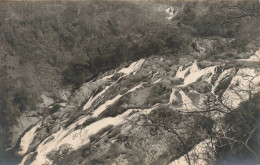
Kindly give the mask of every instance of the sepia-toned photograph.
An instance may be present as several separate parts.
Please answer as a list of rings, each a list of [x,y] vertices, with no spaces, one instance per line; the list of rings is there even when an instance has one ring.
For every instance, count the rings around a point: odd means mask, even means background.
[[[0,0],[0,165],[260,165],[260,0]]]

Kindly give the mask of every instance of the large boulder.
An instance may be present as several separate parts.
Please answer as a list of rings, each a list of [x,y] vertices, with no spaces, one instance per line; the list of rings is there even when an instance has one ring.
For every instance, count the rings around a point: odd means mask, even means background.
[[[212,85],[205,81],[200,81],[202,82],[197,82],[192,84],[192,86],[197,92],[202,94],[210,92],[212,88]]]
[[[98,80],[94,82],[89,82],[84,84],[77,90],[75,92],[72,97],[70,101],[70,104],[72,104],[76,106],[81,106],[84,101],[90,98],[94,91],[96,90],[103,85],[109,84],[108,83],[109,81],[101,79],[99,80]]]

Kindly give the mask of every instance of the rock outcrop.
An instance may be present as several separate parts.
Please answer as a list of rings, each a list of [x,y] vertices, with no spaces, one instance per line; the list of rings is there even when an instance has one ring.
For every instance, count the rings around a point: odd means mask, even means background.
[[[214,107],[221,107],[222,112],[228,107],[232,108],[236,107],[243,101],[249,97],[248,93],[240,91],[249,91],[253,94],[259,91],[259,68],[226,68],[225,64],[219,65],[211,65],[200,68],[197,62],[193,61],[188,64],[181,66],[172,62],[172,58],[164,58],[150,57],[133,63],[129,67],[119,69],[99,77],[97,80],[83,84],[81,88],[75,92],[64,106],[59,108],[54,114],[47,115],[41,120],[42,125],[36,129],[33,134],[34,138],[30,142],[29,148],[25,148],[23,143],[20,144],[20,150],[27,151],[22,154],[24,158],[23,162],[29,161],[33,164],[56,163],[61,164],[64,162],[71,164],[87,164],[92,163],[103,164],[164,164],[170,161],[181,162],[186,159],[181,157],[184,153],[183,148],[180,144],[185,144],[187,150],[194,149],[189,152],[195,152],[201,145],[206,143],[205,135],[209,128],[204,128],[198,127],[199,120],[205,117],[205,121],[209,116],[213,120],[219,120],[222,116],[221,112],[214,111],[203,114],[200,117],[196,115],[189,115],[189,113],[208,110],[207,108],[212,107],[211,100],[214,100]],[[230,102],[231,97],[235,98],[237,102]],[[235,89],[240,89],[237,93],[231,92]],[[170,129],[174,127],[174,131]]]

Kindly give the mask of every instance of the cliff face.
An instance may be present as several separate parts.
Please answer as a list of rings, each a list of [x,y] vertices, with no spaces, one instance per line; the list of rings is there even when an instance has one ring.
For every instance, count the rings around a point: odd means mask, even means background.
[[[218,129],[226,112],[239,106],[241,102],[248,100],[250,95],[259,92],[260,84],[259,68],[255,67],[228,66],[226,63],[204,67],[199,67],[197,61],[191,61],[184,65],[179,65],[174,58],[166,58],[151,57],[134,62],[127,67],[113,70],[88,83],[84,84],[65,102],[50,106],[46,110],[41,120],[22,137],[19,146],[18,154],[24,157],[21,164],[42,164],[46,163],[67,164],[89,164],[93,163],[102,164],[164,164],[170,161],[181,164],[186,159],[173,161],[185,153],[181,142],[185,144],[187,151],[196,146],[199,151],[194,154],[207,154],[197,145],[208,144],[206,139],[209,130],[197,126],[201,118],[207,118],[215,122],[210,129]],[[238,61],[252,64],[257,63],[256,59],[259,52],[250,58]],[[59,104],[55,111],[52,109]]]

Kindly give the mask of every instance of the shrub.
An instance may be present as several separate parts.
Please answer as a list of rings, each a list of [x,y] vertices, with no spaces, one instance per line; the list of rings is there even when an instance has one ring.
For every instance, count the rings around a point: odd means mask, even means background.
[[[14,93],[14,97],[12,102],[13,104],[14,105],[19,107],[17,108],[21,111],[19,112],[24,112],[27,108],[27,107],[29,104],[28,94],[26,90],[25,89],[21,89]]]
[[[113,125],[109,125],[105,127],[100,130],[95,134],[94,134],[89,137],[91,143],[92,142],[96,142],[100,140],[102,135],[113,128]]]
[[[234,30],[228,30],[222,35],[227,38],[231,38],[235,37],[236,34]]]
[[[220,136],[227,137],[225,138],[219,138],[216,144],[216,155],[218,159],[218,164],[256,164],[257,155],[254,155],[255,152],[259,157],[260,150],[260,146],[258,134],[257,130],[253,131],[255,129],[256,129],[259,122],[260,113],[259,111],[259,107],[260,93],[257,93],[253,98],[240,104],[238,108],[230,112],[226,115],[224,119],[224,123],[223,127],[225,134]],[[236,141],[230,141],[227,139],[233,139]],[[244,145],[240,142],[244,142],[247,146]],[[229,143],[232,142],[232,145]]]
[[[225,56],[229,58],[233,58],[235,55],[231,53],[227,53]]]
[[[96,142],[100,140],[101,138],[101,136],[97,134],[93,134],[95,135],[91,135],[89,138],[90,142]]]
[[[4,33],[5,39],[12,47],[14,44],[14,39],[11,33],[10,32],[6,32]]]
[[[109,125],[105,127],[98,131],[97,135],[98,133],[98,135],[102,135],[106,132],[112,129],[113,127],[113,125]]]
[[[0,126],[4,126],[9,124],[8,118],[7,114],[11,114],[9,113],[11,112],[7,113],[8,105],[8,103],[5,97],[1,94],[0,95],[0,114],[1,118],[0,122]]]
[[[85,127],[97,121],[97,118],[91,118],[87,120],[82,124],[82,127]]]
[[[66,84],[73,84],[75,88],[77,88],[81,85],[86,81],[91,79],[93,76],[93,75],[89,70],[89,65],[85,64],[77,63],[73,63],[69,64],[68,68],[64,70],[62,74],[63,76],[63,83]]]
[[[171,128],[173,123],[178,125],[183,119],[183,115],[180,113],[168,107],[161,107],[151,112],[151,114],[149,114],[149,118],[152,118],[154,122],[155,122],[162,125],[166,126],[166,128]]]
[[[244,52],[246,49],[246,47],[248,43],[247,39],[237,38],[235,40],[230,43],[230,47],[234,49],[237,49],[238,53],[240,52]]]
[[[116,102],[116,103],[108,107],[101,115],[103,117],[114,117],[126,111],[127,109],[122,107],[122,106],[125,102],[125,99],[121,98]]]
[[[170,96],[171,89],[168,88],[160,84],[157,84],[151,88],[149,97],[147,98],[149,99],[147,99],[145,104],[148,105],[155,105],[157,103],[164,103],[168,102],[169,94]]]
[[[212,131],[214,124],[214,120],[213,120],[209,117],[207,117],[203,115],[198,115],[195,120],[196,120],[195,124],[194,128],[195,126],[195,129],[199,128],[207,131],[208,134],[211,134],[212,132]]]
[[[70,125],[81,116],[84,114],[84,111],[79,111],[76,113],[71,113],[69,117],[67,118],[69,118],[64,124],[64,126],[65,128],[69,126]]]
[[[81,156],[84,158],[88,157],[91,153],[91,144],[89,143],[87,144],[86,145],[82,147],[82,152]]]
[[[52,161],[54,165],[55,164],[57,165],[60,164],[61,161],[71,153],[72,149],[72,147],[68,144],[64,144],[60,146],[59,149],[50,151],[51,152],[47,153],[46,157]]]
[[[218,23],[215,18],[210,18],[206,19],[203,19],[199,21],[196,22],[195,25],[194,25],[197,30],[197,35],[201,36],[202,37],[216,36],[220,36],[221,35],[220,31],[220,27],[219,27]]]

